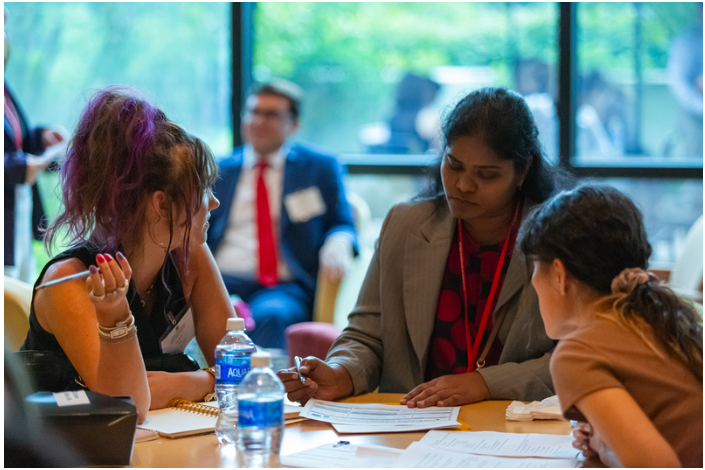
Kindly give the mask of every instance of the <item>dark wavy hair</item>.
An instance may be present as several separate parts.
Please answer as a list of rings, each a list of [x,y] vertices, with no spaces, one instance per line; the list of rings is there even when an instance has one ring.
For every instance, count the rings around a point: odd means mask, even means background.
[[[487,145],[501,158],[512,162],[517,173],[523,172],[529,166],[527,175],[520,190],[522,195],[531,202],[540,203],[546,200],[558,186],[569,185],[570,177],[547,163],[544,156],[538,136],[538,130],[530,110],[524,99],[516,92],[500,87],[487,87],[473,91],[459,101],[453,109],[444,117],[441,129],[444,141],[444,146],[439,156],[428,172],[429,186],[417,197],[422,198],[437,198],[437,203],[442,204],[445,193],[441,177],[441,167],[443,159],[449,148],[459,137],[480,135]]]
[[[172,246],[176,220],[171,216],[173,205],[191,215],[195,214],[201,206],[204,193],[209,190],[217,177],[218,171],[213,155],[205,143],[168,119],[162,111],[153,106],[135,90],[119,86],[110,86],[96,93],[90,100],[80,118],[65,159],[61,164],[60,171],[63,210],[47,230],[45,245],[48,250],[61,232],[71,245],[88,244],[101,252],[129,251],[139,244],[145,219],[146,201],[155,191],[163,191],[166,196],[163,209],[169,215],[170,237],[167,252]],[[185,264],[188,260],[192,217],[185,217],[184,235],[177,259]]]
[[[646,272],[651,249],[639,210],[629,198],[612,187],[600,185],[584,185],[572,190],[560,193],[533,211],[522,225],[518,241],[527,258],[549,263],[556,259],[561,261],[570,275],[603,296],[599,307],[617,312],[626,323],[637,326],[641,320],[650,325],[662,347],[670,354],[683,361],[702,383],[702,368],[703,336],[702,319],[693,306],[680,298],[669,288],[661,284],[653,274]]]

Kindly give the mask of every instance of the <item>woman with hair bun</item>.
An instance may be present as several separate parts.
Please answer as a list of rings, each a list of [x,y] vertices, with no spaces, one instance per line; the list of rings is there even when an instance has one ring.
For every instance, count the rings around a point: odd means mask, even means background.
[[[198,402],[213,395],[214,375],[187,359],[186,364],[173,359],[184,359],[183,350],[194,334],[209,365],[214,363],[214,350],[225,331],[226,319],[235,315],[211,253],[205,243],[209,214],[218,204],[210,189],[217,176],[217,167],[208,146],[170,120],[160,111],[130,89],[113,86],[97,92],[81,116],[61,170],[63,210],[48,229],[45,241],[49,247],[56,238],[67,237],[71,248],[53,258],[42,271],[36,285],[89,270],[89,277],[34,291],[31,307],[30,330],[22,349],[52,354],[65,362],[63,380],[48,385],[55,391],[83,387],[109,395],[133,397],[141,423],[149,409],[162,408],[175,396]]]
[[[703,467],[703,339],[702,318],[691,305],[678,297],[646,270],[651,250],[639,211],[629,198],[609,186],[583,186],[554,197],[529,216],[520,233],[520,246],[534,265],[533,284],[539,296],[540,309],[549,337],[560,340],[551,360],[551,374],[565,417],[581,422],[574,432],[574,446],[582,450],[587,457],[598,457],[607,465],[633,467]]]

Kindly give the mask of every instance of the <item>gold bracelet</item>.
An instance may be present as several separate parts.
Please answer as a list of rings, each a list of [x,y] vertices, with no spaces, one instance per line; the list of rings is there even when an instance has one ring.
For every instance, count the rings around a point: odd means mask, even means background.
[[[208,402],[214,400],[216,396],[215,389],[212,389],[214,390],[206,394],[202,400],[204,402]],[[204,368],[199,370],[207,372],[213,376],[214,380],[214,385],[215,383],[215,378],[216,380],[215,372],[214,368],[210,367],[208,368]]]
[[[109,344],[115,344],[127,341],[136,336],[137,332],[137,328],[133,325],[127,329],[125,333],[118,336],[113,337],[109,335],[103,333],[99,334],[99,338],[102,343]]]

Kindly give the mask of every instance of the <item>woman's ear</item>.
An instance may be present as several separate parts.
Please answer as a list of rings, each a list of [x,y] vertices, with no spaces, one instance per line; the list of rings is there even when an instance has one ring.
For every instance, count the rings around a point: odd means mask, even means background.
[[[517,187],[520,191],[521,190],[525,182],[527,176],[530,170],[533,163],[534,158],[531,154],[527,158],[527,163],[523,171],[518,176],[518,182]]]
[[[568,288],[568,274],[566,269],[563,263],[558,259],[554,259],[552,263],[553,279],[556,287],[561,296],[565,296],[567,292]]]
[[[148,205],[148,211],[153,214],[155,219],[158,220],[163,217],[168,219],[170,215],[167,206],[167,199],[165,193],[160,190],[152,193],[149,198]]]

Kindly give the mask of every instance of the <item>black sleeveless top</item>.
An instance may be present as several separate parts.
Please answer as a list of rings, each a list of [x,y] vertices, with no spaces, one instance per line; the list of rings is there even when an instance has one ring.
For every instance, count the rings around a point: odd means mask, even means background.
[[[129,307],[135,319],[138,340],[142,355],[145,360],[162,356],[161,342],[184,315],[189,307],[184,295],[181,280],[174,261],[170,254],[166,260],[161,273],[156,279],[154,288],[156,292],[153,310],[151,315],[147,315],[133,281],[130,281],[127,296]],[[34,295],[31,302],[29,322],[30,328],[26,339],[20,350],[51,351],[64,358],[68,359],[54,335],[44,330],[38,322],[34,308]],[[83,245],[68,250],[58,255],[48,262],[35,283],[35,287],[40,284],[48,268],[57,262],[71,258],[77,258],[87,267],[96,264],[95,256],[100,252]]]

